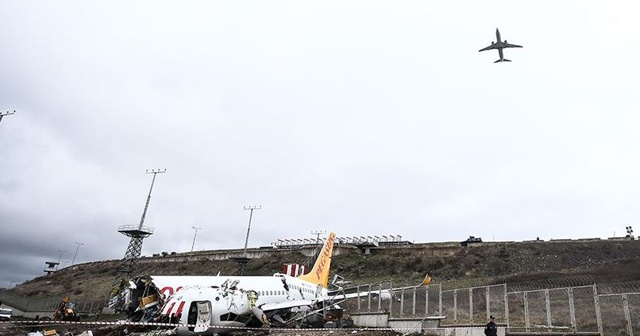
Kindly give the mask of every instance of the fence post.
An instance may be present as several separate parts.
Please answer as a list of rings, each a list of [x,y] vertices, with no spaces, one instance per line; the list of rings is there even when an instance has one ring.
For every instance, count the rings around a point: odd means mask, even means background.
[[[577,332],[577,327],[576,323],[575,310],[574,300],[573,293],[573,287],[569,287],[568,290],[569,301],[569,305],[571,324],[572,332],[575,333]]]
[[[357,308],[358,312],[361,312],[361,302],[359,294],[360,292],[360,285],[358,285],[356,286],[357,296]]]
[[[378,301],[378,305],[377,310],[380,311],[382,310],[381,304],[382,298],[381,300],[382,294],[382,283],[379,283]]]
[[[530,332],[530,320],[529,313],[528,296],[528,292],[524,290],[523,294],[525,321],[525,330],[526,332]]]
[[[552,331],[551,309],[550,302],[550,296],[549,289],[545,289],[544,292],[545,302],[546,316],[547,320],[548,332],[551,333]]]
[[[371,289],[372,285],[370,283],[368,289],[367,301],[368,299],[367,312],[371,312]]]
[[[442,316],[443,312],[442,307],[443,306],[442,299],[442,285],[440,282],[439,287],[439,293],[438,291],[439,297],[439,302],[438,315],[441,316]]]
[[[426,316],[428,316],[429,300],[429,285],[427,285],[425,295],[425,312]]]
[[[485,320],[488,320],[490,315],[491,315],[490,306],[490,287],[486,285],[485,290],[486,309],[486,316]]]
[[[389,291],[390,295],[389,304],[389,309],[390,317],[392,317],[393,313],[392,307],[393,305],[394,298],[394,294],[392,290],[393,286],[393,283],[391,282],[389,282]]]
[[[505,322],[507,326],[507,330],[509,327],[509,313],[508,298],[507,283],[503,284],[504,290],[504,298],[505,316]]]
[[[601,312],[600,307],[599,298],[597,290],[597,286],[595,283],[593,286],[594,301],[596,317],[599,335],[604,336],[604,332],[603,329]]]
[[[453,303],[454,317],[453,319],[455,324],[457,324],[457,289],[454,289],[453,295],[454,295],[453,299]]]
[[[469,307],[470,323],[473,324],[473,289],[471,288],[469,288]]]
[[[400,317],[404,317],[404,288],[405,287],[401,288],[401,292],[400,309]]]
[[[627,293],[623,293],[625,294],[622,294],[622,298],[624,311],[625,321],[628,336],[633,336],[633,330],[632,325],[629,308],[628,301],[628,297]]]
[[[412,316],[415,317],[416,315],[416,293],[417,287],[414,287],[413,290],[413,294],[412,301],[413,299],[412,306]]]

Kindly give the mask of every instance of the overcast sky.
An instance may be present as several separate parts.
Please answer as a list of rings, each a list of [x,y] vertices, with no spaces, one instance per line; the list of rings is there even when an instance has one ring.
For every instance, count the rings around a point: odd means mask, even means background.
[[[640,34],[638,0],[424,1],[33,1],[0,1],[0,111],[17,111],[0,121],[0,288],[42,275],[46,260],[70,265],[77,249],[76,263],[123,257],[130,240],[116,231],[120,225],[139,225],[152,177],[146,169],[168,169],[157,177],[144,225],[155,228],[155,233],[144,242],[142,254],[191,250],[195,226],[199,228],[195,250],[243,248],[249,215],[243,206],[262,205],[253,215],[249,247],[266,246],[280,238],[312,238],[311,231],[333,231],[342,237],[393,234],[414,242],[462,241],[471,235],[497,241],[621,236],[640,219]],[[500,28],[502,38],[525,48],[504,50],[511,63],[495,63],[497,51],[477,52],[495,41],[495,28]]]

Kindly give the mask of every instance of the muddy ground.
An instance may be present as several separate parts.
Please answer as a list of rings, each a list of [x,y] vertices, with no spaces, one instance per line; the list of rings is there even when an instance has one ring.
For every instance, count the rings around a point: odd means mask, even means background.
[[[39,331],[43,333],[47,330],[55,330],[59,336],[76,336],[80,335],[84,332],[90,330],[94,336],[151,336],[172,335],[171,330],[165,329],[150,328],[135,326],[109,325],[46,325],[42,324],[38,325],[32,325],[20,323],[8,323],[4,324],[0,324],[0,336],[11,336],[26,335],[30,332],[34,332]],[[402,333],[387,329],[357,328],[329,329],[318,330],[316,329],[279,329],[273,328],[268,331],[254,330],[256,331],[240,331],[229,334],[229,336],[326,336],[394,336],[405,335],[408,333]]]

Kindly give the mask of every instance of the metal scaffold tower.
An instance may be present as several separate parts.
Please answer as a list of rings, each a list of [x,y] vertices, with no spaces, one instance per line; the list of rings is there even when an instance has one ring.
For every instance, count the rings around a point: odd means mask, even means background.
[[[138,226],[128,225],[123,225],[118,228],[119,232],[131,238],[130,242],[124,257],[122,268],[118,273],[114,284],[117,285],[124,279],[130,279],[133,274],[136,270],[136,265],[142,250],[143,239],[149,237],[154,231],[154,229],[150,227],[144,226],[145,217],[149,204],[155,180],[157,174],[166,172],[166,168],[162,170],[158,169],[146,170],[146,174],[153,174],[152,182],[140,222]]]

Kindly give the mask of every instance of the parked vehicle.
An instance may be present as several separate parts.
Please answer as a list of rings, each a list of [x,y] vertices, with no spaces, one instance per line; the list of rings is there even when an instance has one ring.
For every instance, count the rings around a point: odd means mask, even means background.
[[[3,321],[10,320],[12,315],[12,309],[6,308],[0,308],[0,321]]]

